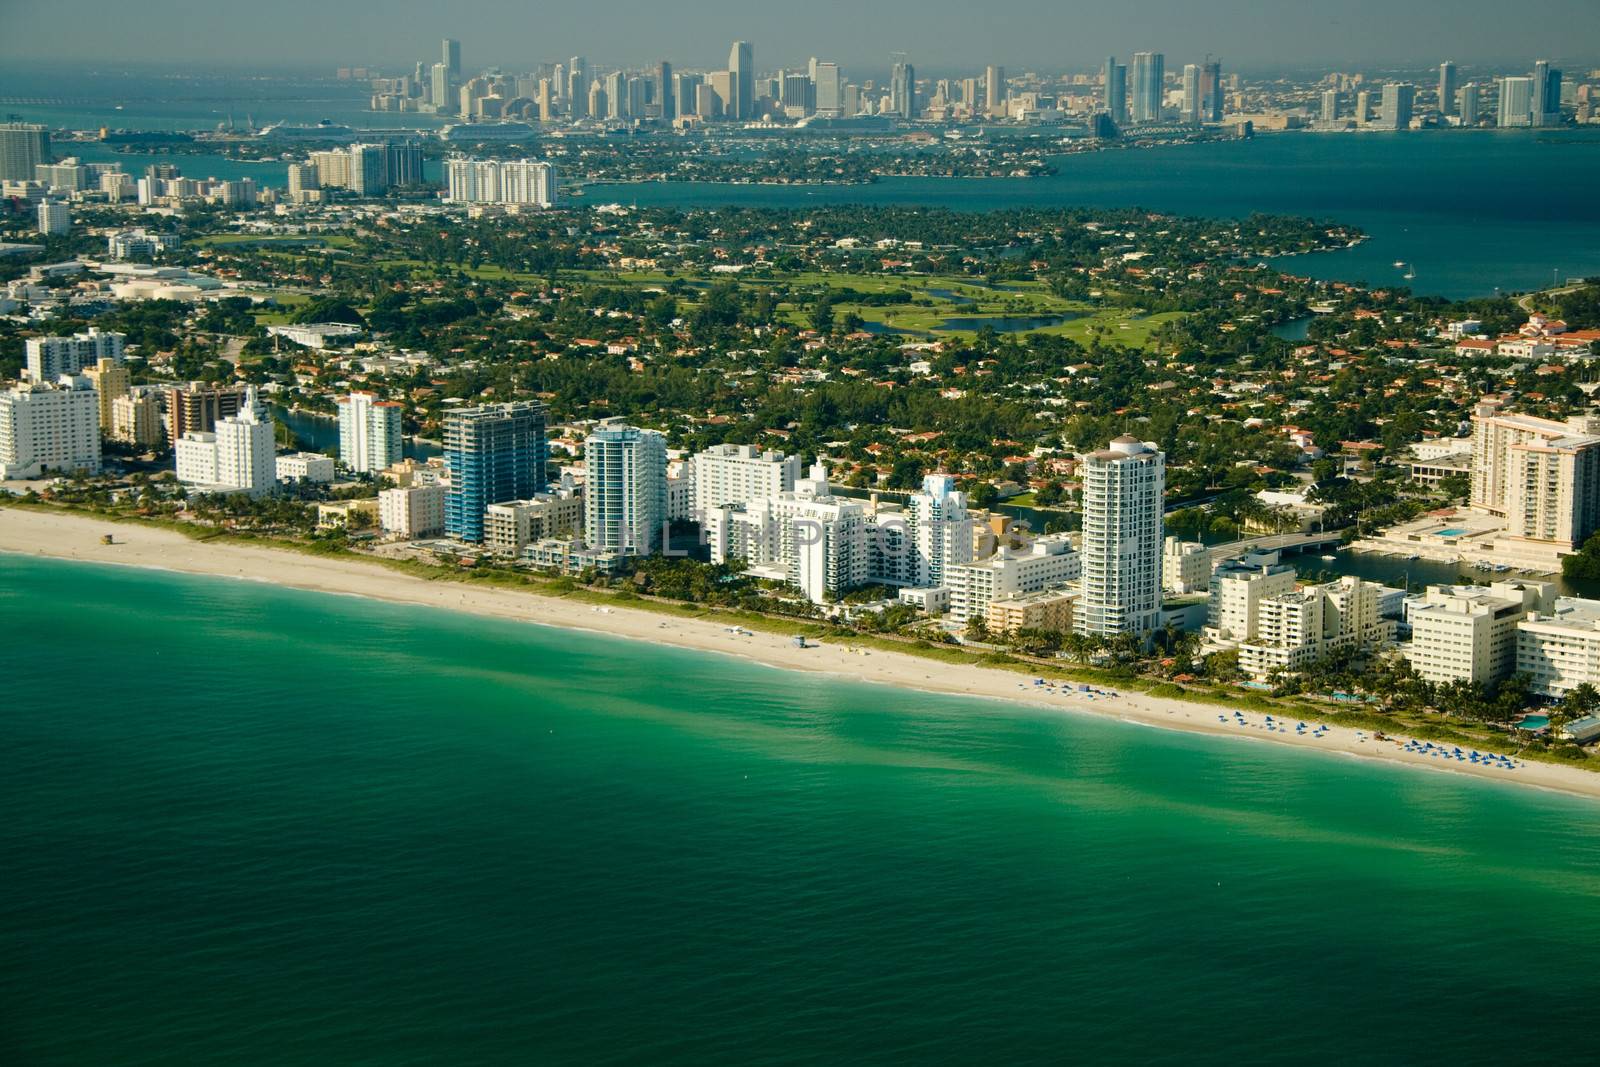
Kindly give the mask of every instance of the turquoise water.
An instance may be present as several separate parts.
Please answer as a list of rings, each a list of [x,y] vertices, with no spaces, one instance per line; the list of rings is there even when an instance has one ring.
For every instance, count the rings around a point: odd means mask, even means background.
[[[861,686],[654,646],[245,583],[0,556],[0,612],[8,639],[0,744],[0,1060],[18,1064],[1079,1062],[1083,1060],[1453,1062],[1568,1059],[1588,1042],[1600,936],[1585,918],[1600,889],[1596,804],[1499,784],[1009,706]]]
[[[1457,298],[1549,286],[1553,279],[1600,274],[1600,199],[1593,196],[1591,176],[1600,160],[1600,138],[1586,132],[1460,131],[1419,134],[1263,135],[1251,140],[1069,155],[1058,159],[1059,174],[1035,179],[887,178],[871,185],[822,187],[643,182],[592,186],[587,195],[592,203],[695,206],[726,204],[803,207],[829,203],[937,206],[975,210],[1038,206],[1139,207],[1201,216],[1234,217],[1260,212],[1327,218],[1361,227],[1371,238],[1354,248],[1278,260],[1285,269],[1312,277],[1408,286],[1420,293]],[[1408,263],[1417,276],[1407,282],[1395,261]]]

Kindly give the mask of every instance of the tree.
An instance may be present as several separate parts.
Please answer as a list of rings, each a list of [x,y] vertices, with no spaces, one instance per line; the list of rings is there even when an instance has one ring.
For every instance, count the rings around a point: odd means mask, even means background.
[[[902,456],[893,463],[887,484],[889,488],[904,489],[914,489],[920,486],[924,471],[922,461],[910,456]]]

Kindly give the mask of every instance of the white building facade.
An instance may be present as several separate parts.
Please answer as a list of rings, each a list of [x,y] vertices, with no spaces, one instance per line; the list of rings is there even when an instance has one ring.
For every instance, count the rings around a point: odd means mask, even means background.
[[[1154,445],[1126,435],[1113,440],[1107,448],[1079,457],[1083,487],[1082,590],[1075,617],[1075,629],[1085,635],[1112,636],[1124,633],[1145,634],[1159,628],[1162,599],[1164,456]]]
[[[78,471],[96,475],[101,469],[101,444],[98,396],[86,378],[76,376],[64,376],[59,383],[26,383],[0,394],[0,479],[38,478],[48,472],[67,473]]]
[[[376,393],[357,391],[339,399],[340,459],[347,469],[360,473],[375,473],[383,470],[402,459],[403,441],[401,418],[403,406],[396,402],[379,400]]]

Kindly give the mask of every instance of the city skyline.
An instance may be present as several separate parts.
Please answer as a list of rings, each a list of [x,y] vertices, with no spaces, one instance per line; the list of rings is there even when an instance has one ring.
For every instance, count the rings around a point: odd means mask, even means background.
[[[1558,58],[1573,41],[1600,40],[1600,9],[1570,0],[1534,0],[1507,26],[1497,5],[1475,0],[1458,5],[1444,24],[1428,5],[1389,5],[1363,0],[1281,13],[1266,27],[1249,4],[1228,0],[1201,9],[1163,1],[1133,17],[1090,5],[1021,0],[1002,19],[974,20],[970,7],[943,0],[877,5],[863,12],[823,0],[803,20],[722,2],[701,5],[691,18],[643,4],[622,2],[602,28],[579,12],[531,11],[496,0],[447,14],[410,0],[386,4],[383,20],[332,20],[306,0],[286,0],[274,21],[245,23],[243,5],[219,4],[200,10],[163,0],[136,9],[108,10],[90,24],[65,23],[38,7],[9,13],[11,28],[0,54],[5,60],[159,63],[200,54],[214,68],[262,70],[294,65],[405,62],[431,39],[449,36],[461,40],[464,69],[537,63],[558,56],[586,52],[629,66],[666,58],[688,66],[717,67],[732,38],[753,43],[757,69],[799,62],[812,53],[875,71],[891,52],[905,52],[924,69],[963,69],[995,62],[1043,70],[1092,69],[1106,52],[1221,55],[1232,65],[1284,69],[1314,65],[1424,65],[1435,55],[1470,64],[1499,64],[1533,52]],[[306,19],[317,22],[317,34],[304,33]],[[180,36],[169,31],[176,20],[186,29]],[[1546,27],[1562,26],[1558,39]]]

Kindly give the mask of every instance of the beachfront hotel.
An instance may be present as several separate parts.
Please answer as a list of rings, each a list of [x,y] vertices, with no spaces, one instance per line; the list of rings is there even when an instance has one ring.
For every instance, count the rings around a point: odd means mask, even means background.
[[[1112,441],[1107,448],[1080,456],[1080,472],[1083,484],[1082,594],[1078,603],[1075,626],[1082,635],[1147,634],[1159,627],[1162,603],[1164,456],[1155,445],[1124,435]]]
[[[1047,591],[1061,591],[1082,577],[1082,559],[1066,533],[1039,537],[1019,549],[1003,547],[988,559],[949,567],[945,574],[950,593],[950,616],[953,623],[964,626],[976,618],[986,618],[991,603],[1008,598],[1025,597]]]
[[[947,474],[931,474],[924,477],[921,491],[909,498],[903,512],[909,551],[899,558],[904,565],[900,570],[899,584],[917,588],[930,588],[944,585],[948,568],[971,562],[973,558],[973,541],[966,497],[955,489],[955,480]]]
[[[793,490],[746,502],[742,508],[726,507],[712,509],[705,517],[715,563],[734,557],[748,562],[751,573],[783,581],[799,589],[811,602],[822,605],[871,579],[867,507],[860,501],[832,495],[825,464],[814,463],[807,478],[797,481]]]
[[[585,439],[584,525],[585,539],[593,549],[625,555],[650,556],[661,550],[663,539],[663,526],[667,521],[667,464],[665,440],[659,432],[630,426],[618,420],[607,420]]]
[[[769,497],[792,491],[801,474],[802,465],[800,456],[760,450],[750,445],[720,444],[695,454],[689,464],[693,487],[692,514],[701,515],[725,506],[742,506],[748,501]]]
[[[254,389],[249,389],[242,409],[236,414],[217,420],[212,431],[197,431],[180,438],[175,444],[177,476],[180,482],[201,492],[264,494],[277,486],[277,467],[275,453],[275,425],[271,417],[264,417],[255,402]]]
[[[1332,583],[1308,586],[1261,599],[1255,638],[1237,643],[1240,670],[1256,679],[1267,679],[1278,673],[1297,671],[1325,656],[1343,651],[1381,648],[1393,640],[1396,624],[1379,613],[1381,585],[1348,575]]]
[[[1260,637],[1262,603],[1268,599],[1293,592],[1297,584],[1297,572],[1291,564],[1281,562],[1278,552],[1252,552],[1221,563],[1210,577],[1207,623],[1203,631],[1207,641],[1215,646],[1226,648]]]
[[[1528,676],[1532,693],[1557,700],[1582,684],[1600,687],[1600,601],[1574,598],[1558,598],[1549,612],[1527,617],[1517,625],[1515,671]]]
[[[459,409],[448,414],[444,423],[445,461],[451,475],[446,503],[445,532],[451,537],[474,544],[483,541],[484,513],[491,503],[528,498],[546,488],[546,407],[540,402],[527,401]]]
[[[38,478],[47,471],[99,473],[101,466],[101,445],[98,397],[89,380],[82,376],[66,375],[57,383],[22,383],[0,394],[0,479]]]
[[[1555,588],[1547,582],[1507,581],[1487,586],[1433,586],[1406,604],[1412,637],[1403,654],[1420,677],[1434,683],[1461,681],[1488,684],[1512,674],[1517,658],[1519,626],[1529,613],[1549,607]]]

